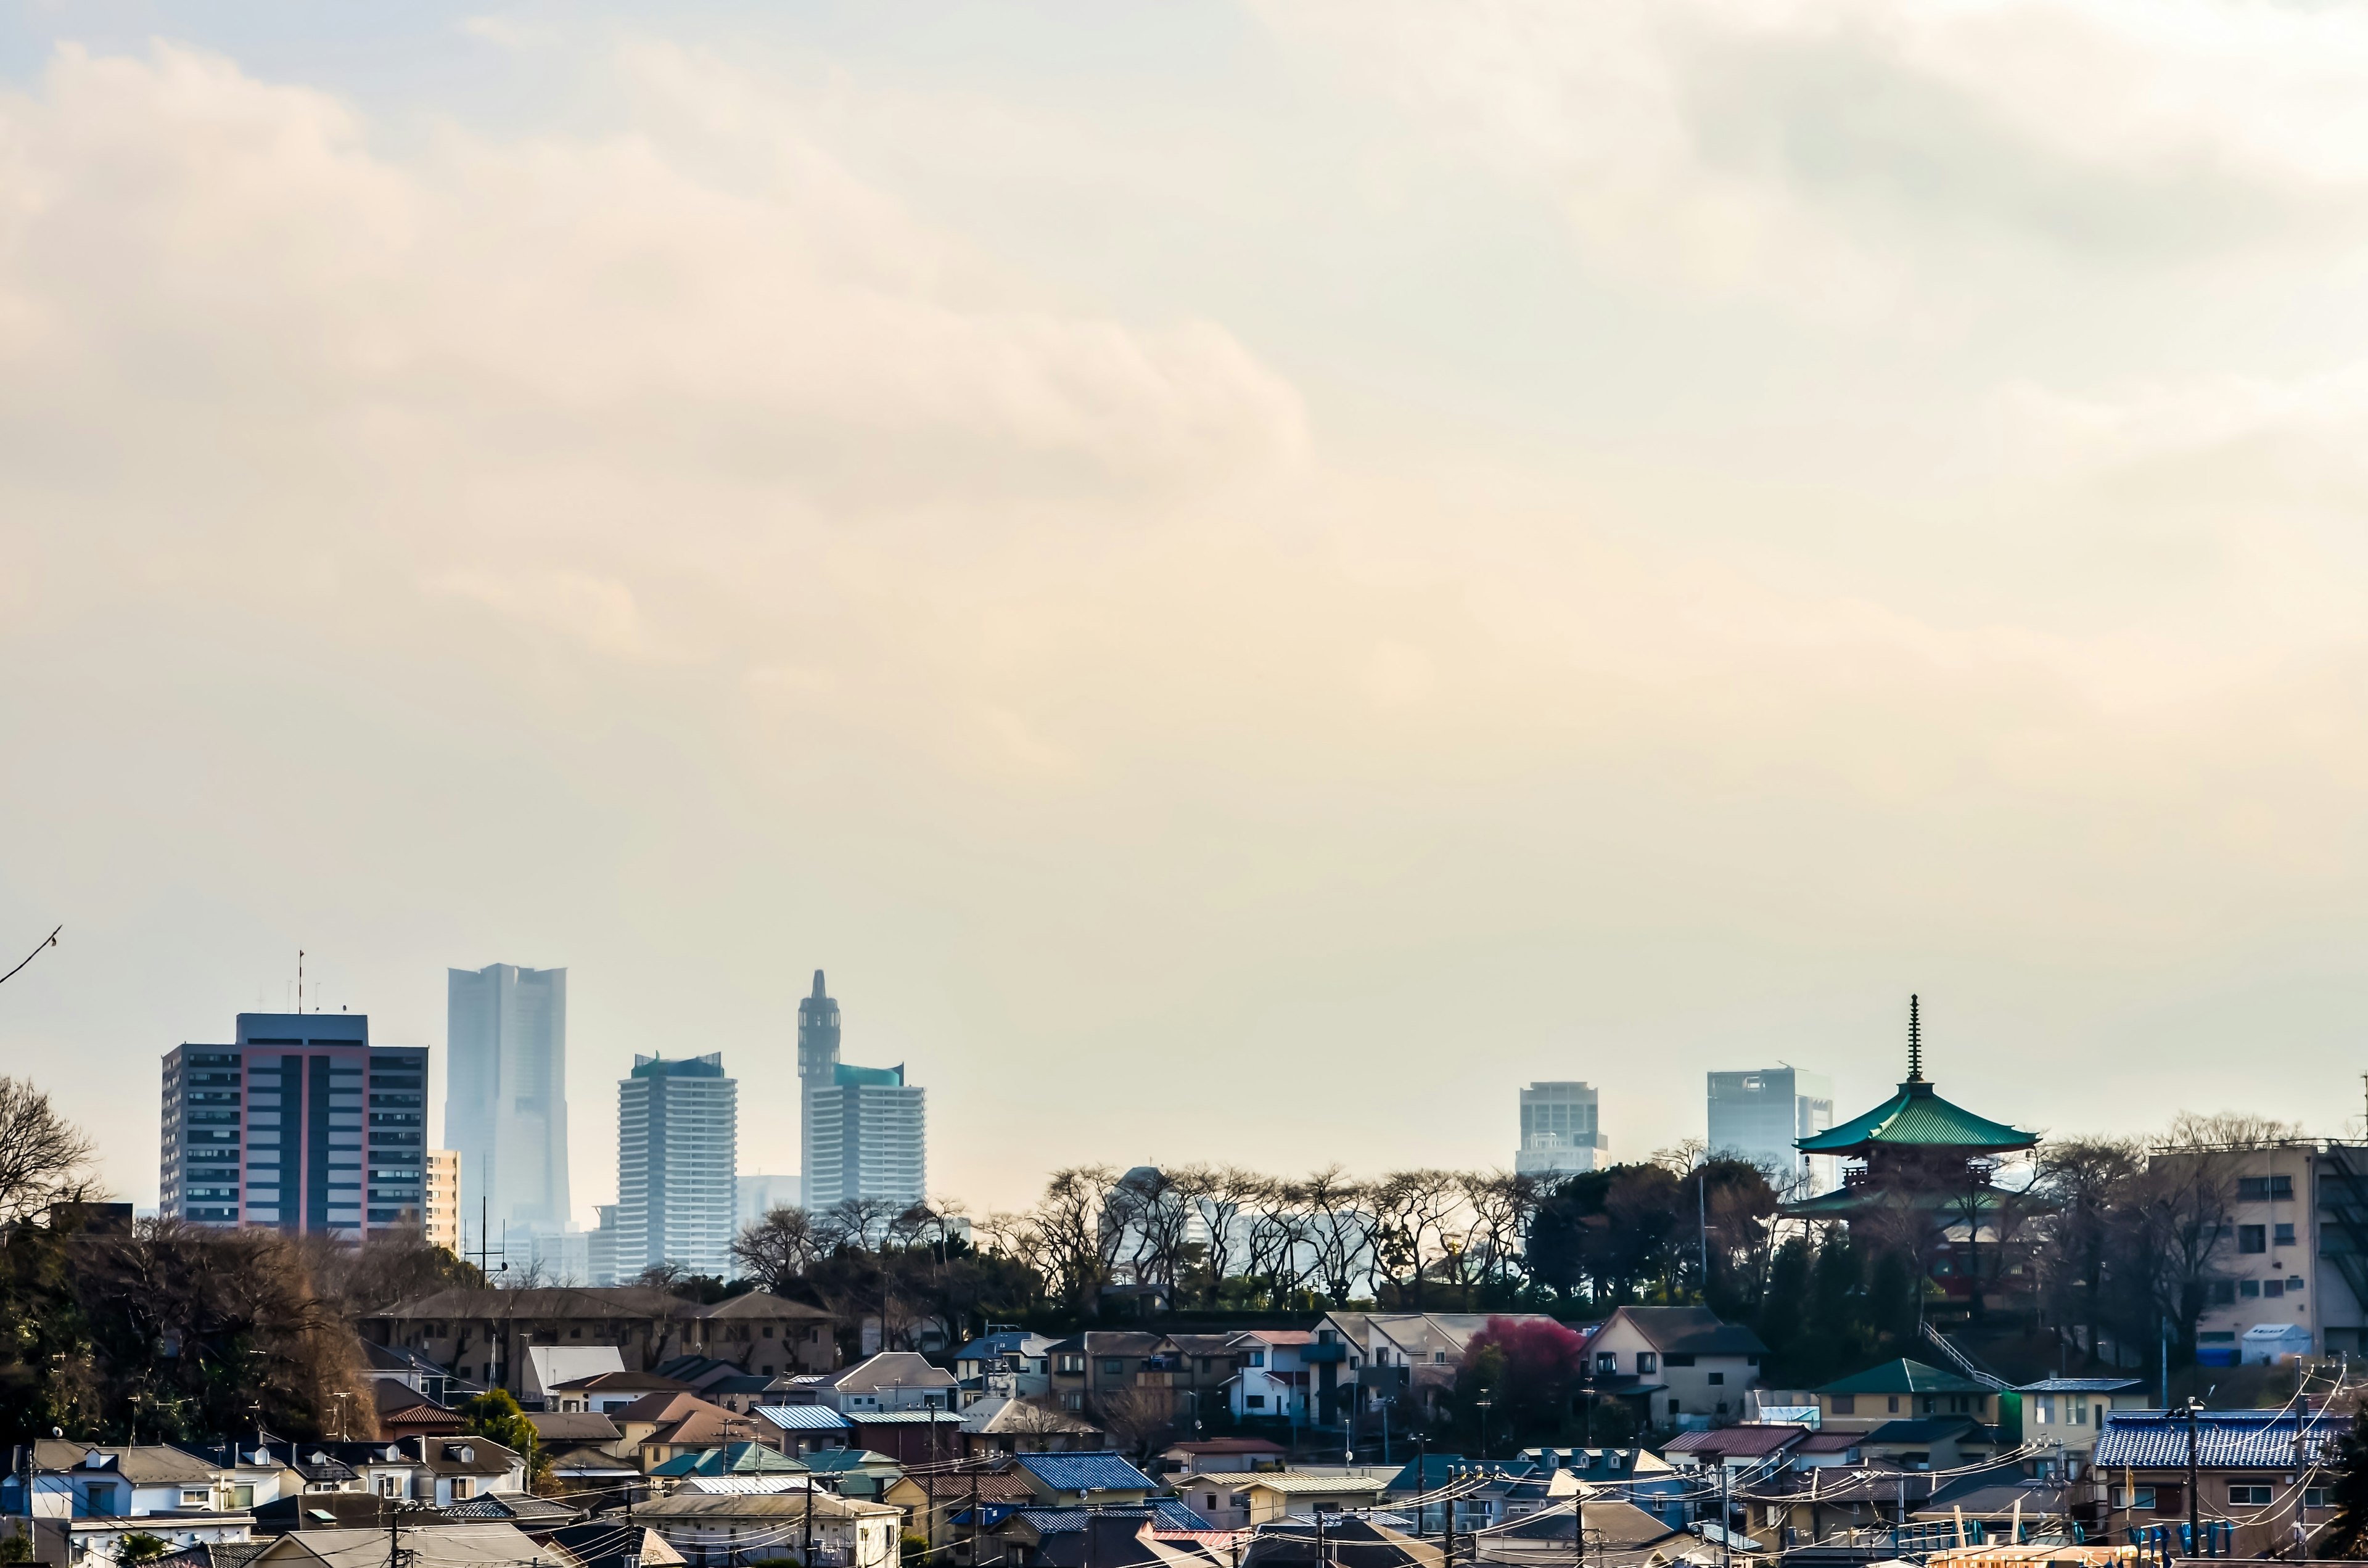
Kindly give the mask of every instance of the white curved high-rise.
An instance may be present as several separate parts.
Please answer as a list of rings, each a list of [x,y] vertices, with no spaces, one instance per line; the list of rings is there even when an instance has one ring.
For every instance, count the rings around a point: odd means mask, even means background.
[[[447,1097],[443,1142],[461,1155],[461,1227],[475,1247],[481,1218],[495,1245],[504,1234],[565,1229],[571,1220],[565,1089],[566,971],[495,964],[479,971],[448,971]]]

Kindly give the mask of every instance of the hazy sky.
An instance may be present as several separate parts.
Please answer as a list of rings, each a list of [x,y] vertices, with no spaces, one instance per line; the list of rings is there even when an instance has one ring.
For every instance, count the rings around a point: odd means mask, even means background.
[[[1835,1074],[1847,1115],[1898,1075],[1907,993],[1923,993],[1934,1075],[1982,1112],[2054,1130],[2139,1130],[2184,1108],[2245,1108],[2339,1130],[2368,1069],[2368,9],[2263,0],[1339,0],[469,7],[77,2],[14,6],[0,36],[0,965],[63,920],[64,943],[0,991],[0,1070],[32,1074],[99,1135],[116,1187],[154,1201],[158,1054],[287,999],[296,954],[386,1042],[442,1045],[447,965],[567,965],[578,1208],[614,1191],[614,1082],[634,1051],[722,1051],[742,1083],[742,1167],[795,1169],[794,998],[826,967],[853,1061],[905,1063],[930,1091],[932,1187],[983,1209],[1018,1204],[1056,1163],[1228,1158],[1281,1168],[1509,1163],[1518,1083],[1588,1078],[1619,1157],[1700,1133],[1704,1071],[1786,1061]]]

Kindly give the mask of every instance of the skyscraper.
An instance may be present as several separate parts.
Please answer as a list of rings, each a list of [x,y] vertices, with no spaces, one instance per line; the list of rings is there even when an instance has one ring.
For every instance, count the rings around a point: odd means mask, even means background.
[[[1586,1083],[1576,1081],[1543,1081],[1526,1085],[1520,1090],[1520,1140],[1515,1165],[1518,1175],[1548,1175],[1581,1173],[1595,1170],[1598,1151],[1608,1148],[1608,1140],[1599,1131],[1597,1090]]]
[[[164,1056],[159,1214],[212,1227],[258,1226],[358,1242],[377,1232],[417,1229],[425,1210],[424,1111],[428,1051],[423,1047],[371,1047],[364,1014],[237,1014],[234,1044],[181,1044]]]
[[[802,1097],[801,1191],[806,1207],[819,1212],[850,1199],[878,1199],[900,1204],[918,1203],[926,1195],[926,1090],[905,1083],[904,1065],[884,1069],[855,1066],[839,1062],[841,1029],[838,1006],[825,992],[824,971],[815,971],[813,994],[801,1002],[799,1011],[799,1060]]]
[[[448,970],[448,1094],[444,1122],[444,1142],[461,1155],[461,1230],[473,1238],[482,1221],[494,1239],[509,1231],[564,1228],[571,1219],[565,1089],[566,971],[495,964],[476,971]]]
[[[1812,1157],[1798,1153],[1794,1140],[1827,1131],[1833,1125],[1834,1102],[1831,1080],[1823,1074],[1781,1066],[1748,1072],[1713,1072],[1708,1074],[1707,1143],[1713,1156],[1733,1154],[1760,1164],[1780,1193],[1827,1184],[1828,1172],[1816,1169]]]
[[[613,1269],[627,1279],[651,1265],[672,1262],[700,1275],[730,1276],[736,1174],[736,1082],[724,1074],[720,1052],[680,1061],[637,1055],[630,1076],[620,1083],[619,1177]]]

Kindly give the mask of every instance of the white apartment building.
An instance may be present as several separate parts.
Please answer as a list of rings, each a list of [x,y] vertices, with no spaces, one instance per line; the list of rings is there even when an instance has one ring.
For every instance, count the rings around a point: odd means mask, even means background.
[[[1531,1084],[1520,1089],[1520,1141],[1515,1162],[1516,1172],[1524,1175],[1576,1174],[1595,1170],[1599,1152],[1608,1149],[1608,1141],[1599,1130],[1598,1091],[1584,1081],[1548,1081]]]
[[[637,1054],[631,1075],[620,1083],[619,1187],[612,1268],[627,1280],[652,1264],[677,1263],[700,1275],[730,1276],[736,1174],[736,1082],[724,1074],[720,1052],[677,1061]],[[591,1274],[590,1242],[586,1241],[586,1270]]]

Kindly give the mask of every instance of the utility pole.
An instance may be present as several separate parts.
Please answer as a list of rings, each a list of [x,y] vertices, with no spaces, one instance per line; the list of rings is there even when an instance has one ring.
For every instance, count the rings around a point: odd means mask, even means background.
[[[1427,1429],[1418,1426],[1417,1437],[1416,1537],[1418,1541],[1425,1536],[1425,1503],[1422,1495],[1429,1488],[1427,1463]]]
[[[2187,1466],[2188,1475],[2189,1556],[2202,1555],[2202,1540],[2200,1528],[2199,1447],[2198,1422],[2201,1402],[2191,1397],[2185,1412],[2189,1428]]]
[[[1732,1568],[1729,1490],[1731,1470],[1722,1454],[1719,1461],[1720,1480],[1720,1539],[1722,1553],[1722,1568]]]
[[[2306,1400],[2299,1415],[2294,1441],[2294,1491],[2293,1532],[2295,1558],[2306,1559],[2308,1538],[2305,1506],[2309,1472],[2305,1464],[2305,1427],[2309,1416]]]
[[[807,1478],[801,1563],[803,1568],[811,1568],[813,1547],[813,1507],[814,1481],[810,1470]]]

